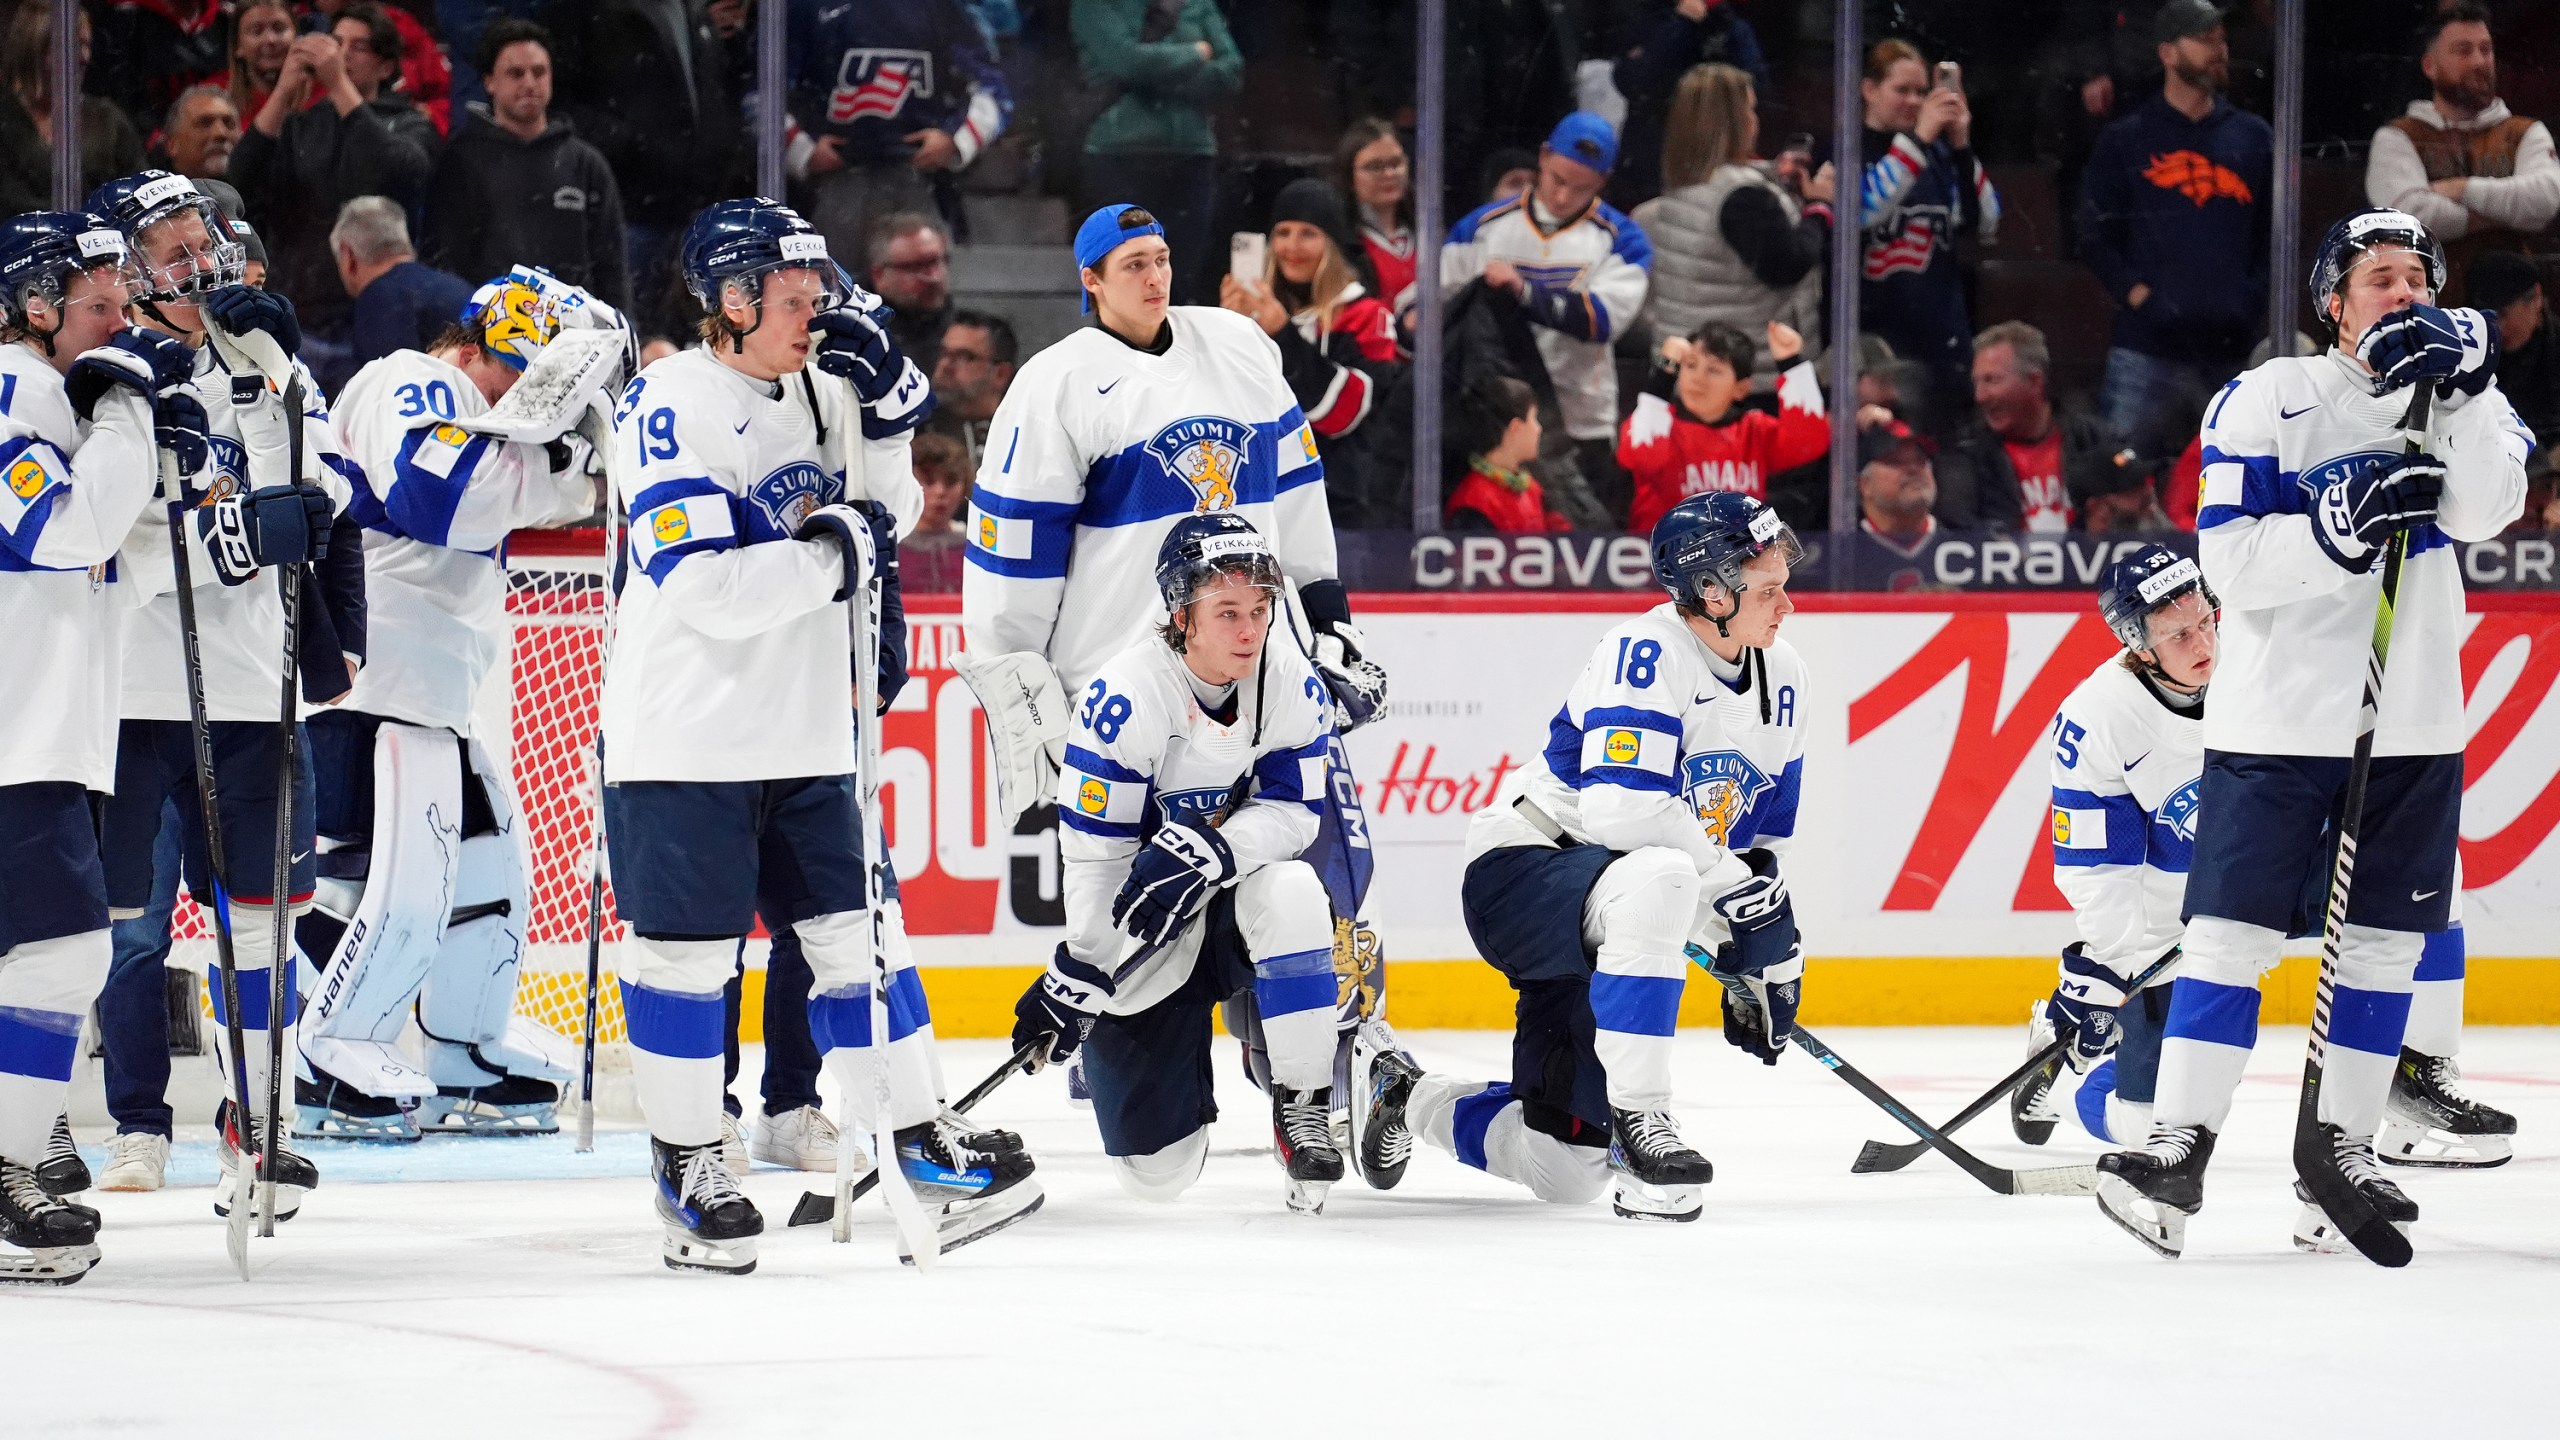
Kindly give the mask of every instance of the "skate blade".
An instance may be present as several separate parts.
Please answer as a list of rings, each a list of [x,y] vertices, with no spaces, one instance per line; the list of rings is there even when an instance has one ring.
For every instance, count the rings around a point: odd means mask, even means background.
[[[2099,1173],[2093,1165],[2075,1165],[2023,1169],[2013,1172],[2011,1194],[2077,1196],[2094,1194],[2097,1190]]]
[[[2510,1137],[2499,1135],[2463,1136],[2394,1119],[2386,1119],[2375,1145],[2376,1158],[2386,1164],[2414,1168],[2497,1168],[2513,1158]]]
[[[2100,1173],[2094,1194],[2099,1208],[2110,1221],[2157,1254],[2175,1260],[2182,1255],[2188,1215],[2153,1202],[2128,1183],[2116,1176]]]
[[[1287,1210],[1292,1214],[1321,1215],[1333,1181],[1297,1180],[1293,1179],[1286,1182],[1284,1199]]]
[[[65,1285],[76,1283],[101,1261],[101,1250],[94,1244],[79,1246],[40,1248],[0,1254],[0,1284]]]
[[[2313,1254],[2356,1254],[2354,1245],[2318,1205],[2306,1202],[2302,1206],[2293,1230],[2292,1239],[2296,1249]],[[2410,1228],[2407,1224],[2392,1222],[2392,1227],[2406,1237]]]
[[[751,1274],[757,1266],[756,1248],[753,1236],[725,1242],[711,1241],[671,1226],[662,1234],[662,1259],[667,1268],[680,1272],[729,1275]]]
[[[1025,1179],[976,1203],[947,1211],[937,1224],[938,1249],[942,1255],[1010,1227],[1040,1210],[1045,1202],[1045,1195],[1034,1180]],[[915,1263],[913,1255],[902,1243],[899,1256],[901,1263],[912,1267]]]
[[[439,1111],[422,1111],[421,1130],[426,1133],[477,1136],[532,1136],[553,1135],[560,1132],[555,1105],[511,1107],[485,1106],[459,1101]]]
[[[412,1117],[350,1117],[315,1106],[296,1106],[296,1118],[291,1133],[295,1138],[355,1143],[403,1144],[416,1142],[421,1135]]]
[[[1613,1186],[1612,1208],[1617,1217],[1639,1221],[1685,1223],[1696,1221],[1702,1213],[1701,1187],[1682,1185],[1654,1185],[1621,1175]]]

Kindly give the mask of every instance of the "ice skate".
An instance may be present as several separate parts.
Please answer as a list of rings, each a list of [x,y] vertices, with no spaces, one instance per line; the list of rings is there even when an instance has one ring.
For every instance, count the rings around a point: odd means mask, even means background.
[[[2097,1203],[2110,1220],[2156,1253],[2175,1259],[2183,1252],[2186,1221],[2201,1209],[2202,1178],[2217,1137],[2203,1126],[2157,1128],[2144,1149],[2113,1152],[2098,1159]]]
[[[803,1172],[832,1173],[837,1169],[839,1145],[845,1143],[836,1125],[815,1106],[802,1106],[779,1115],[765,1114],[756,1125],[750,1147],[751,1160]],[[871,1168],[866,1156],[855,1163],[854,1172],[857,1176]]]
[[[484,1136],[547,1135],[558,1133],[557,1105],[560,1087],[544,1080],[507,1073],[493,1083],[476,1086],[440,1086],[437,1094],[424,1099],[418,1106],[418,1122],[423,1132]]]
[[[92,1187],[92,1177],[75,1144],[66,1115],[58,1116],[41,1160],[33,1169],[37,1180],[47,1193],[58,1198],[75,1195]]]
[[[1405,1108],[1414,1085],[1424,1073],[1403,1050],[1384,1021],[1364,1020],[1353,1033],[1352,1061],[1356,1084],[1350,1109],[1353,1133],[1352,1158],[1363,1179],[1374,1189],[1391,1190],[1401,1179],[1413,1152],[1413,1138],[1405,1118]]]
[[[280,1222],[295,1217],[304,1194],[320,1184],[319,1171],[311,1161],[278,1143],[275,1161],[275,1219]],[[216,1214],[228,1217],[235,1172],[240,1162],[240,1148],[232,1104],[226,1099],[216,1114],[220,1138],[216,1156],[226,1177],[216,1190],[214,1206]],[[254,1172],[258,1158],[253,1152],[248,1159]]]
[[[940,1208],[936,1221],[939,1250],[945,1253],[1009,1226],[1038,1210],[1046,1198],[1033,1175],[1035,1164],[1012,1132],[974,1129],[961,1114],[946,1108],[936,1119],[900,1130],[896,1135],[899,1165],[920,1202]],[[902,1246],[901,1261],[914,1263]]]
[[[99,1262],[100,1253],[95,1241],[99,1223],[95,1212],[67,1204],[46,1191],[31,1167],[0,1159],[0,1283],[65,1285],[75,1283]]]
[[[651,1137],[651,1168],[657,1212],[663,1224],[662,1258],[668,1269],[744,1275],[756,1269],[756,1238],[764,1229],[763,1219],[723,1163],[721,1145],[682,1146]]]
[[[1275,1084],[1271,1088],[1275,1150],[1287,1176],[1285,1203],[1292,1213],[1321,1214],[1330,1187],[1344,1176],[1345,1169],[1342,1151],[1336,1146],[1330,1121],[1331,1087],[1300,1092]]]
[[[98,1189],[113,1192],[151,1192],[163,1188],[170,1145],[169,1137],[149,1132],[120,1132],[110,1143],[108,1163],[98,1180]]]
[[[2514,1116],[2479,1102],[2459,1089],[2460,1070],[2453,1058],[2430,1056],[2404,1046],[2393,1077],[2380,1135],[2375,1146],[2377,1158],[2385,1164],[2443,1168],[2489,1168],[2505,1164],[2512,1156],[2511,1138],[2517,1129]]]
[[[375,1097],[312,1065],[312,1079],[294,1078],[295,1119],[292,1131],[295,1138],[374,1143],[413,1143],[421,1137],[410,1097]]]
[[[1617,1216],[1635,1220],[1693,1222],[1701,1212],[1699,1188],[1713,1180],[1712,1164],[1701,1154],[1684,1143],[1668,1111],[1635,1112],[1613,1108],[1608,1165],[1614,1176],[1612,1207]]]
[[[2009,1096],[2009,1114],[2013,1132],[2022,1143],[2037,1146],[2046,1144],[2063,1113],[2054,1097],[2064,1062],[2058,1055],[2019,1081]],[[2028,1055],[2042,1053],[2057,1037],[2044,1012],[2044,1001],[2038,1000],[2031,1005]]]
[[[2374,1146],[2369,1141],[2348,1137],[2334,1125],[2321,1126],[2339,1173],[2385,1221],[2404,1232],[2419,1219],[2419,1206],[2380,1171]],[[2353,1249],[2352,1243],[2314,1199],[2308,1187],[2298,1178],[2294,1183],[2294,1194],[2303,1203],[2292,1234],[2296,1247],[2310,1253],[2341,1253]]]

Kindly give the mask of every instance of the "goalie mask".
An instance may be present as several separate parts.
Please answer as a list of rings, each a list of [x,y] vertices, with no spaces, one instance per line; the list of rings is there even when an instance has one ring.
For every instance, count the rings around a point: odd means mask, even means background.
[[[523,372],[562,328],[558,312],[549,298],[513,273],[480,285],[457,319],[472,332],[480,349],[517,372]]]

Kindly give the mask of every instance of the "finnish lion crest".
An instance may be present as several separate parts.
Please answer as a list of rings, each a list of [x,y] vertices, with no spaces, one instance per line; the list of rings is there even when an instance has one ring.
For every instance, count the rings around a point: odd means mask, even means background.
[[[1774,789],[1774,782],[1738,751],[1724,750],[1685,757],[1682,768],[1682,792],[1710,837],[1719,845],[1732,845],[1742,819],[1759,797]]]
[[[807,518],[818,509],[843,498],[843,484],[813,463],[799,460],[776,470],[749,488],[748,497],[777,538],[794,537]]]
[[[1170,474],[1191,489],[1198,514],[1231,509],[1240,503],[1239,484],[1249,457],[1252,426],[1223,417],[1197,416],[1177,420],[1161,429],[1144,446]]]

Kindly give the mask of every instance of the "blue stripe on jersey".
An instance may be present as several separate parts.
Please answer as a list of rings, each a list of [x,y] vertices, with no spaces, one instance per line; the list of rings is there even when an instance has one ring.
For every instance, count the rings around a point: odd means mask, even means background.
[[[661,542],[643,567],[652,582],[663,585],[677,564],[688,555],[734,549],[740,544],[734,519],[736,500],[725,488],[706,477],[690,477],[651,483],[634,495],[628,509],[634,527],[630,533],[635,557],[639,550],[640,526],[653,524],[652,511],[686,499],[710,498],[729,508],[733,517],[730,535],[689,534],[670,543]]]
[[[1480,227],[1510,210],[1516,209],[1527,203],[1525,194],[1488,203],[1462,217],[1451,230],[1448,243],[1463,244],[1475,242]]]
[[[2054,864],[2062,868],[2141,864],[2145,856],[2151,818],[2130,795],[2100,796],[2090,792],[2056,786],[2052,792],[2052,807],[2057,811],[2100,811],[2104,814],[2105,842],[2104,847],[2066,845],[2064,827],[2057,822],[2053,843]]]
[[[1061,806],[1058,810],[1058,817],[1061,823],[1082,833],[1104,839],[1121,840],[1139,840],[1142,836],[1141,825],[1111,822],[1085,815],[1070,807]]]
[[[1302,409],[1293,403],[1269,428],[1271,438],[1271,448],[1276,468],[1282,445],[1293,444],[1306,423]],[[1283,495],[1308,484],[1320,483],[1325,475],[1320,456],[1313,453],[1302,453],[1300,466],[1281,476],[1276,492]],[[1257,438],[1265,427],[1257,426]]]
[[[2273,514],[2302,513],[2305,508],[2296,472],[2282,471],[2275,456],[2233,454],[2208,445],[2201,450],[2201,463],[2208,468],[2217,464],[2236,464],[2242,468],[2242,488],[2240,504],[2214,504],[2201,507],[2198,519],[2199,530],[2208,529],[2235,519]]]
[[[0,445],[0,508],[0,518],[12,523],[0,524],[0,573],[54,569],[33,563],[33,552],[55,507],[54,497],[67,489],[63,477],[69,473],[68,457],[54,444],[36,437],[18,437]],[[45,454],[29,454],[40,445]]]
[[[1761,841],[1789,837],[1795,832],[1802,773],[1802,758],[1790,759],[1771,792],[1756,799],[1737,823],[1734,836],[1728,838],[1729,848],[1746,849]]]
[[[393,483],[382,504],[394,533],[429,544],[446,545],[454,514],[490,444],[488,437],[472,435],[458,448],[437,439],[437,432],[453,427],[439,424],[412,429],[403,439],[393,458]],[[449,467],[440,475],[417,465],[419,451],[430,442],[450,452]]]
[[[1571,788],[1581,789],[1580,757],[1582,746],[1582,731],[1571,720],[1568,708],[1562,706],[1550,722],[1550,738],[1543,757],[1551,774],[1561,783]]]
[[[1064,577],[1073,543],[1078,506],[1073,503],[1032,501],[1006,496],[981,487],[968,497],[970,505],[982,514],[1003,521],[1021,521],[1030,525],[1031,553],[1028,557],[1006,557],[984,542],[988,537],[972,528],[966,538],[965,556],[970,563],[999,576],[1026,579],[1052,579]]]
[[[2164,873],[2183,875],[2191,870],[2194,844],[2191,838],[2180,833],[2169,816],[2154,816],[2149,829],[2145,862],[2149,867]]]
[[[2464,979],[2466,971],[2466,950],[2462,927],[2458,924],[2445,931],[2428,933],[2424,937],[2421,956],[2413,978],[2418,981],[2447,981]]]
[[[1070,744],[1065,750],[1065,763],[1067,767],[1107,781],[1125,783],[1150,784],[1154,778],[1133,768],[1083,747]]]
[[[1625,706],[1600,706],[1589,709],[1572,739],[1578,768],[1582,736],[1599,728],[1627,728],[1651,731],[1668,737],[1676,751],[1683,730],[1677,718],[1662,712]],[[1579,790],[1597,784],[1609,784],[1635,790],[1674,794],[1679,793],[1678,768],[1675,762],[1670,773],[1658,773],[1637,767],[1605,764],[1582,771],[1569,783]],[[1555,740],[1551,731],[1551,757]]]
[[[1256,798],[1304,804],[1311,811],[1321,811],[1322,793],[1308,795],[1303,784],[1303,763],[1312,760],[1321,763],[1327,758],[1329,737],[1321,735],[1306,745],[1293,749],[1273,751],[1257,759],[1253,768],[1257,783]]]

